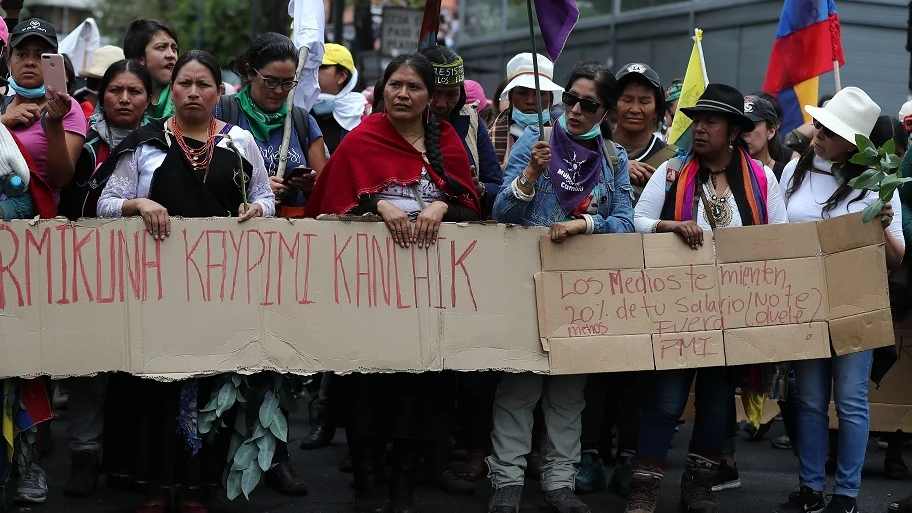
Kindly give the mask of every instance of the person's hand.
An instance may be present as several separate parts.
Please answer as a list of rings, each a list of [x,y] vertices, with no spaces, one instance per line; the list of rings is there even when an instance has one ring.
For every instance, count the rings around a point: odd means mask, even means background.
[[[473,172],[473,184],[476,190],[477,195],[482,198],[486,192],[486,189],[484,183],[482,183],[478,177]]]
[[[310,173],[294,177],[285,181],[285,184],[290,186],[296,190],[304,192],[312,192],[317,176],[316,171],[311,171]]]
[[[248,203],[245,210],[245,206],[242,202],[239,207],[238,212],[239,217],[238,221],[239,223],[255,217],[261,217],[263,213],[262,207],[257,203]]]
[[[628,161],[628,170],[631,184],[642,187],[644,187],[655,172],[655,168],[644,163],[630,160],[632,161]]]
[[[531,152],[531,158],[529,166],[531,170],[539,175],[547,168],[551,161],[551,151],[549,142],[545,141],[538,141],[533,146]],[[537,176],[533,177],[529,177],[529,179],[537,179]]]
[[[41,109],[37,104],[31,103],[23,103],[9,109],[0,119],[6,127],[11,128],[21,125],[28,127],[40,119]]]
[[[152,235],[154,240],[163,240],[170,235],[170,217],[166,209],[158,203],[148,199],[138,200],[137,210],[144,221],[148,232]]]
[[[64,92],[55,91],[52,87],[46,85],[46,96],[48,100],[47,105],[47,117],[48,121],[53,122],[61,121],[70,110],[72,106],[72,101],[70,96]]]
[[[428,247],[436,242],[441,221],[448,210],[448,205],[442,201],[434,201],[423,209],[418,216],[416,225],[412,237],[412,242],[417,243],[419,248]]]
[[[386,200],[380,200],[377,205],[377,210],[389,230],[394,242],[404,248],[408,247],[411,240],[411,224],[407,214],[402,210]]]
[[[880,218],[883,229],[887,229],[892,222],[894,217],[894,212],[891,204],[887,203],[880,211],[877,215],[878,218]]]
[[[697,224],[697,223],[691,220],[692,221],[676,222],[673,226],[671,231],[680,235],[684,240],[693,250],[697,250],[703,243],[703,231]]]
[[[290,189],[289,185],[285,185],[284,180],[276,176],[269,176],[269,184],[275,196],[276,205],[281,205],[283,196],[287,194]]]
[[[585,220],[578,219],[568,222],[557,222],[552,225],[550,229],[550,237],[552,242],[557,243],[561,243],[571,236],[585,232],[587,225]]]

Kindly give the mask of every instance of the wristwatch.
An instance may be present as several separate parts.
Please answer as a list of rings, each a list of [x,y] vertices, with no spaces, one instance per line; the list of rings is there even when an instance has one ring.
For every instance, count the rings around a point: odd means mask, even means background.
[[[518,178],[519,184],[524,187],[529,189],[533,189],[534,191],[535,186],[535,182],[529,180],[524,173],[521,173]]]

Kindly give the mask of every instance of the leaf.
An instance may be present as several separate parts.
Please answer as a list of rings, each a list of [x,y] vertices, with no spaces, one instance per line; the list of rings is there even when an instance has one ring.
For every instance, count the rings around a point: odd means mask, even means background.
[[[241,488],[245,498],[249,499],[249,494],[255,489],[259,482],[262,475],[262,469],[257,465],[250,465],[243,471],[241,479]]]
[[[887,170],[898,169],[903,161],[895,154],[888,154],[883,160],[882,158],[880,163],[882,168]]]
[[[858,176],[849,181],[849,186],[855,189],[866,189],[880,182],[885,176],[885,174],[874,169],[867,169]]]
[[[268,426],[270,430],[275,437],[284,442],[287,442],[287,421],[282,411],[278,408],[276,408],[273,413],[272,423]]]
[[[270,467],[272,463],[273,457],[276,447],[276,438],[270,433],[261,438],[257,439],[256,443],[259,449],[258,460],[259,466],[263,472],[266,472]]]
[[[867,223],[873,220],[884,206],[885,202],[881,199],[879,199],[864,209],[862,216],[862,220]]]
[[[240,495],[242,491],[241,483],[243,474],[242,471],[230,471],[226,483],[227,498],[232,501]]]
[[[855,144],[859,151],[859,153],[864,153],[870,149],[876,151],[876,149],[870,139],[860,134],[856,134]]]
[[[198,415],[198,432],[201,434],[205,434],[209,433],[216,418],[216,413],[213,411],[201,411]]]
[[[870,167],[876,166],[880,161],[879,155],[872,156],[864,154],[859,152],[850,159],[850,162],[860,165]]]
[[[219,392],[216,413],[220,417],[234,405],[237,395],[237,389],[231,381],[229,381],[223,384]]]
[[[239,374],[235,373],[231,375],[231,380],[236,389],[240,387],[243,380],[242,376]]]
[[[880,149],[881,153],[888,156],[896,153],[895,139],[889,138]]]
[[[240,408],[237,413],[236,416],[234,429],[236,433],[240,434],[241,436],[248,437],[249,429],[247,423],[247,412],[245,408]]]
[[[231,471],[239,470],[243,470],[247,468],[257,456],[258,448],[254,442],[250,440],[243,443],[238,449],[235,455],[231,469]]]
[[[267,391],[264,396],[264,400],[259,410],[259,420],[265,429],[270,427],[273,417],[273,411],[278,408],[279,399],[273,392]]]
[[[268,429],[264,428],[257,418],[254,422],[254,429],[252,439],[257,440],[261,438],[269,432]]]
[[[226,458],[226,462],[232,462],[238,450],[243,443],[245,439],[240,435],[235,432],[232,436]]]

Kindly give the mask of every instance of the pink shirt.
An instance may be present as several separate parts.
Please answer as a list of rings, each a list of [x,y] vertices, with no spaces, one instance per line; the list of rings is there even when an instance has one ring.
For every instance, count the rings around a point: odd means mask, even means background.
[[[50,183],[48,170],[47,147],[47,139],[41,121],[36,121],[31,126],[18,125],[11,130],[19,139],[23,145],[29,152],[35,163],[39,174],[46,182]],[[81,107],[75,99],[71,99],[71,110],[63,117],[63,127],[65,131],[77,134],[85,137],[87,132],[87,122]],[[55,200],[59,203],[59,189],[52,188]]]

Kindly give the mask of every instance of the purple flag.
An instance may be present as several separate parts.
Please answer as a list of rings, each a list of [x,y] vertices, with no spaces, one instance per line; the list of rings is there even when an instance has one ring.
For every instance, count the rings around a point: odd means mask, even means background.
[[[536,13],[548,56],[553,62],[557,60],[565,45],[571,31],[579,19],[579,11],[575,0],[534,0]]]

